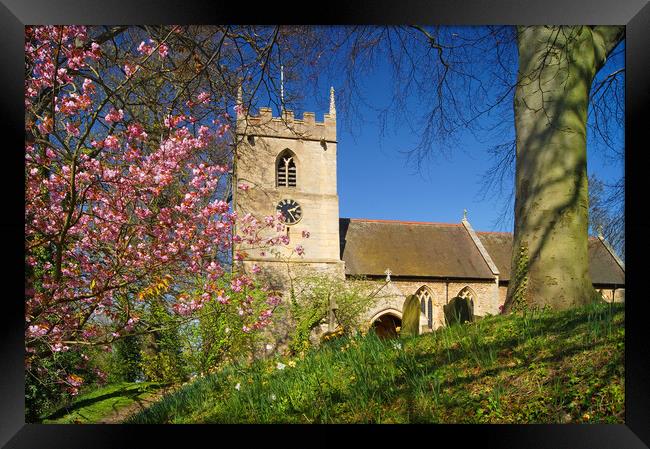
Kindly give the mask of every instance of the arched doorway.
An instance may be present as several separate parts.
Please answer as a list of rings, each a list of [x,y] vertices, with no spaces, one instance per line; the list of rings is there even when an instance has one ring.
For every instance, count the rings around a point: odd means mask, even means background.
[[[402,323],[401,318],[391,313],[386,313],[381,315],[372,322],[371,327],[379,338],[394,338],[398,336],[401,328]]]

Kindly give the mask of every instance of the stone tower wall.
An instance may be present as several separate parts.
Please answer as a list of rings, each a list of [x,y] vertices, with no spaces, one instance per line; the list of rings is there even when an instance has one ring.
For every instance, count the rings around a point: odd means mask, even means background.
[[[343,276],[343,263],[340,259],[339,238],[339,209],[336,180],[337,148],[335,115],[325,114],[323,122],[316,122],[314,113],[304,112],[302,120],[295,119],[292,111],[285,111],[281,117],[273,117],[271,109],[261,108],[258,116],[237,117],[237,159],[236,166],[237,184],[249,185],[248,191],[236,190],[235,195],[235,207],[240,215],[250,213],[260,218],[276,214],[276,205],[283,199],[293,199],[301,205],[302,217],[298,223],[287,227],[290,243],[287,247],[275,247],[273,251],[278,252],[282,259],[290,258],[294,262],[303,262],[318,271],[330,272],[339,277]],[[296,187],[277,187],[276,182],[276,164],[279,156],[287,148],[295,154],[297,178]],[[267,248],[248,249],[245,265],[247,269],[255,262],[267,272],[272,273],[275,269],[286,273],[286,264],[279,261]],[[302,257],[291,253],[297,245],[302,245],[306,251]],[[310,233],[308,238],[303,238],[303,231]]]

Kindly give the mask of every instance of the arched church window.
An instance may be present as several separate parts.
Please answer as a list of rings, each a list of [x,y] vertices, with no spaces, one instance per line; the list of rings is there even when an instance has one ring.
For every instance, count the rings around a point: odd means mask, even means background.
[[[295,154],[288,149],[286,149],[277,157],[276,170],[276,182],[278,187],[296,187],[297,175],[295,159]]]
[[[420,302],[421,312],[426,315],[428,323],[429,328],[432,328],[432,323],[433,319],[432,314],[432,297],[430,291],[426,286],[422,286],[416,291],[416,296]]]
[[[448,324],[470,322],[474,320],[474,304],[476,296],[472,289],[467,286],[460,290],[458,294],[446,305],[443,308],[445,314],[445,318]]]

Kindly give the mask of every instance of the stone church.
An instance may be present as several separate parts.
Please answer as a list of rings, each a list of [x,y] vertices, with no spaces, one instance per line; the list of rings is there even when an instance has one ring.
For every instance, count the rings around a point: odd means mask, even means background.
[[[470,319],[498,313],[505,300],[510,274],[512,233],[475,231],[465,216],[459,223],[439,223],[340,218],[337,188],[337,152],[338,148],[334,94],[333,88],[330,93],[330,107],[322,122],[317,121],[314,112],[304,112],[301,120],[291,111],[283,111],[281,117],[273,117],[271,108],[260,108],[258,116],[238,114],[237,127],[236,181],[250,186],[249,190],[236,192],[234,202],[237,213],[260,216],[273,215],[279,211],[285,215],[290,245],[273,253],[260,248],[248,250],[243,265],[247,272],[256,264],[269,279],[274,279],[279,290],[286,290],[288,278],[301,273],[324,273],[354,282],[361,276],[375,294],[364,319],[382,333],[392,333],[401,326],[402,308],[407,295],[417,295],[421,305],[420,324],[423,333],[445,325],[445,306],[459,299],[467,306]],[[603,236],[589,238],[590,273],[595,287],[608,301],[624,301],[625,266]],[[298,243],[304,247],[304,257],[291,252]],[[310,232],[306,239],[303,231]]]

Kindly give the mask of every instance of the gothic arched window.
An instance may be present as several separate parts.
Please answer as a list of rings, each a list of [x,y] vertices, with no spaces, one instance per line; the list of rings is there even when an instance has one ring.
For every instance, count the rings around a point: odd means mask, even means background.
[[[416,296],[420,302],[421,312],[426,315],[428,323],[428,327],[432,329],[433,321],[432,298],[431,294],[429,290],[426,286],[422,286],[416,291]]]
[[[294,153],[287,149],[285,149],[278,157],[276,163],[276,182],[278,187],[296,187],[297,173]]]
[[[462,289],[459,292],[448,304],[443,307],[445,314],[445,318],[448,324],[470,322],[474,320],[474,305],[476,296],[472,289],[467,286]]]

